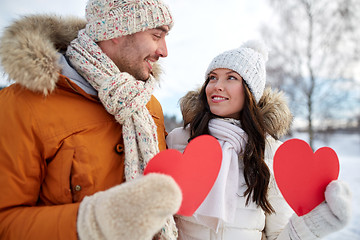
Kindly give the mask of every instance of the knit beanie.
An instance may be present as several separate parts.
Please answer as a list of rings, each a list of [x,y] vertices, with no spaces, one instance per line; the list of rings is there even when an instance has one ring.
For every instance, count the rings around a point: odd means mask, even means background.
[[[173,24],[173,18],[167,6],[160,0],[89,0],[86,7],[86,15],[87,23],[85,31],[94,42],[112,39],[122,36],[129,35],[149,29],[153,29],[162,26],[167,25],[171,28]]]
[[[232,70],[238,73],[243,79],[246,83],[255,98],[256,102],[258,102],[263,94],[265,86],[266,78],[266,68],[265,64],[268,59],[268,49],[262,41],[252,40],[245,43],[238,48],[231,50],[225,52],[215,57],[210,64],[206,72],[205,78],[207,78],[210,72],[216,69],[220,68],[224,68]]]

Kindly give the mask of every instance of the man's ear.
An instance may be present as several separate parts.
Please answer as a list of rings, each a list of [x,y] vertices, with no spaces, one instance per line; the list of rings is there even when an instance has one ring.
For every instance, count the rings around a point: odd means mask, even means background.
[[[120,41],[120,37],[115,38],[111,39],[110,39],[113,44],[117,45]]]

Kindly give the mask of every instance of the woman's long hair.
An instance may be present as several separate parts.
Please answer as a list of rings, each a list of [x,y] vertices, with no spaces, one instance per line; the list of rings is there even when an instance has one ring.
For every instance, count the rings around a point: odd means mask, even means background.
[[[240,120],[242,129],[248,134],[248,140],[246,144],[243,158],[244,164],[244,175],[246,184],[248,188],[244,193],[244,196],[247,196],[246,203],[247,205],[251,199],[267,213],[271,213],[275,212],[267,198],[268,187],[270,180],[270,171],[264,160],[264,158],[266,135],[263,117],[261,114],[259,109],[253,96],[245,82],[243,81],[245,100],[244,106],[240,114]],[[210,120],[219,116],[217,116],[211,113],[207,100],[205,89],[210,79],[207,79],[201,89],[199,94],[197,110],[195,115],[190,122],[190,128],[191,132],[189,141],[198,136],[206,134],[210,134],[208,126]]]

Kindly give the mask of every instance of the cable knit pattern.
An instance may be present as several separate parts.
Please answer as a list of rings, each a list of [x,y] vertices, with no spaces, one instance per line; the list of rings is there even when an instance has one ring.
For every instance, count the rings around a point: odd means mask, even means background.
[[[320,239],[331,233],[339,230],[346,226],[349,222],[351,217],[351,204],[352,198],[350,190],[347,184],[339,180],[335,180],[329,183],[325,191],[325,201],[323,202],[306,215],[300,217],[294,214],[290,220],[290,229],[291,227],[290,235],[292,239],[299,240],[307,240]]]
[[[147,163],[153,156],[159,152],[158,143],[155,124],[150,114],[145,106],[150,99],[153,88],[154,79],[150,78],[146,83],[142,81],[137,81],[129,73],[119,73],[104,82],[99,90],[99,97],[108,112],[115,116],[115,118],[119,123],[123,125],[123,135],[125,146],[125,174],[126,180],[134,179],[140,174],[142,173]]]
[[[123,125],[123,137],[125,148],[125,174],[126,182],[136,178],[143,173],[145,167],[149,160],[159,152],[156,126],[146,106],[153,92],[155,83],[155,79],[151,76],[146,82],[137,80],[131,75],[125,72],[121,72],[113,62],[90,37],[83,30],[78,33],[78,38],[72,41],[69,46],[66,54],[74,68],[98,91],[99,98],[108,112],[113,115],[118,122]],[[162,236],[158,239],[176,239],[177,230],[173,218],[170,218],[162,231]]]
[[[205,78],[207,79],[210,72],[215,69],[222,68],[230,69],[238,73],[243,79],[246,83],[250,89],[256,100],[258,103],[262,96],[265,88],[266,78],[266,63],[268,59],[268,50],[265,44],[261,41],[253,40],[244,43],[238,48],[226,51],[215,57],[210,64],[205,74]]]
[[[149,101],[154,88],[154,78],[151,77],[147,82],[137,80],[128,73],[122,73],[107,55],[103,53],[99,46],[81,29],[77,38],[70,45],[67,52],[70,61],[77,71],[88,80],[99,93],[99,98],[108,112],[113,115],[118,122],[123,125],[123,135],[125,147],[125,176],[127,181],[135,178],[142,173],[147,163],[153,156],[159,152],[156,130],[156,126],[146,107],[146,103]]]
[[[171,28],[173,24],[173,18],[167,5],[160,0],[131,0],[127,1],[121,0],[92,0],[88,2],[86,9],[86,18],[88,22],[85,29],[86,33],[96,42],[132,34],[161,26],[167,25]]]

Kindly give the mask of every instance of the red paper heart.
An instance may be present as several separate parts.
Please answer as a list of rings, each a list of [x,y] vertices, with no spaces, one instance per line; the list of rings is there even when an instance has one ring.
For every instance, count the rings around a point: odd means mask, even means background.
[[[314,154],[310,147],[306,142],[299,139],[292,139],[283,143],[276,152],[274,158],[274,173],[277,184],[283,196],[292,209],[293,209],[299,217],[309,212],[326,199],[325,198],[324,193],[327,185],[333,180],[337,179],[339,174],[339,163],[338,158],[334,150],[328,147],[319,148]]]
[[[183,197],[181,206],[177,214],[185,216],[192,216],[195,211],[199,207],[206,197],[214,184],[220,170],[222,158],[222,151],[220,145],[216,139],[209,135],[202,135],[193,139],[187,146],[183,154],[175,149],[164,150],[152,158],[147,165],[144,171],[144,175],[153,172],[166,174],[172,176],[177,183],[181,187]]]

